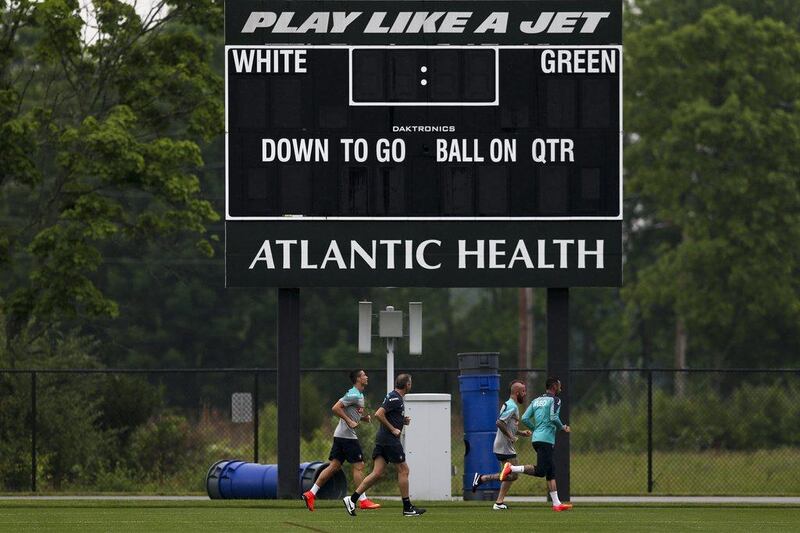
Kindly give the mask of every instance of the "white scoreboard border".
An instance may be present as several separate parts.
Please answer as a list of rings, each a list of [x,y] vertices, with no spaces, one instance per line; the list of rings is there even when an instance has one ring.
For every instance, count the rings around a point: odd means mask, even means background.
[[[562,221],[623,220],[623,163],[622,156],[624,131],[623,122],[622,88],[623,84],[623,46],[619,45],[488,45],[477,44],[456,46],[450,45],[253,45],[225,45],[225,77],[224,81],[225,99],[225,220],[236,221],[320,221],[324,220],[363,221],[536,221]],[[352,53],[353,49],[373,48],[384,49],[443,48],[463,48],[472,49],[476,47],[494,49],[496,56],[496,103],[459,103],[454,105],[465,106],[499,106],[499,50],[506,49],[617,49],[620,55],[618,92],[619,96],[619,211],[616,216],[550,216],[494,217],[490,216],[456,217],[408,216],[401,217],[323,216],[288,215],[276,216],[231,216],[229,210],[229,163],[228,58],[230,49],[313,49],[317,48],[334,49],[347,49],[349,58],[348,78],[350,106],[385,106],[389,104],[373,103],[366,104],[352,103]],[[414,105],[418,106],[449,105],[442,103],[393,103],[390,105]]]

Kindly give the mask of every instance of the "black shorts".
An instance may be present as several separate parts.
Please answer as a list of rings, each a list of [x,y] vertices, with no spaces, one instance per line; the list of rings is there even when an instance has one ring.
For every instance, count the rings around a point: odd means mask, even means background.
[[[376,443],[372,456],[373,460],[379,456],[384,458],[389,463],[393,463],[397,464],[406,462],[404,450],[401,444],[399,442],[395,444]]]
[[[336,459],[337,460],[342,463],[346,461],[350,463],[356,463],[363,462],[362,450],[359,443],[358,439],[350,439],[338,437],[334,437],[333,444],[329,456],[329,461]]]
[[[555,479],[555,467],[553,459],[553,455],[554,445],[544,442],[533,442],[533,447],[537,453],[536,476],[540,477],[544,476],[548,480]]]
[[[509,454],[511,455],[503,454],[499,454],[495,453],[495,456],[500,463],[504,463],[511,460],[516,459],[517,455],[515,454]]]

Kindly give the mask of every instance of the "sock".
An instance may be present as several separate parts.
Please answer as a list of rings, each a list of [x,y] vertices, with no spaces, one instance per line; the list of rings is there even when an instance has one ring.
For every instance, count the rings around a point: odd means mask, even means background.
[[[406,497],[407,498],[402,498],[403,506],[404,510],[409,510],[412,506],[410,500],[410,498]]]
[[[361,495],[357,492],[354,492],[351,496],[351,501],[355,503],[355,502],[359,500],[360,496]]]
[[[312,492],[315,496],[320,488],[316,483],[315,483],[310,490]]]
[[[524,465],[513,465],[515,466],[511,466],[511,472],[518,473],[523,473],[525,468]]]
[[[549,492],[553,505],[554,506],[562,505],[559,499],[557,491],[551,491],[553,492]]]
[[[366,493],[362,493],[359,498],[359,501],[363,501],[367,499]]]

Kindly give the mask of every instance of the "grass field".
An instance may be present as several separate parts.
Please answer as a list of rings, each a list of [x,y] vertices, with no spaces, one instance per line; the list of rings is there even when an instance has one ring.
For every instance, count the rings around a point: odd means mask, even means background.
[[[341,503],[333,501],[319,502],[315,513],[308,512],[301,502],[229,502],[9,501],[0,501],[0,530],[18,533],[31,531],[76,532],[195,532],[304,531],[325,532],[363,530],[371,533],[387,531],[436,531],[443,533],[454,531],[483,532],[524,531],[583,532],[655,532],[694,531],[730,533],[760,531],[779,532],[800,531],[800,507],[772,506],[656,506],[580,505],[568,512],[555,513],[543,504],[516,504],[507,512],[494,512],[485,503],[461,502],[426,504],[428,511],[423,517],[408,518],[401,516],[401,503],[394,501],[385,502],[382,510],[360,512],[355,518],[347,516]]]
[[[733,495],[800,495],[800,448],[783,448],[748,452],[720,451],[694,452],[681,451],[653,453],[654,495]],[[622,451],[587,452],[573,451],[571,458],[571,492],[575,495],[647,495],[647,454]],[[523,476],[512,489],[513,495],[544,495],[544,482],[540,479]],[[535,464],[536,456],[530,445],[517,446],[521,463]],[[463,467],[463,443],[461,449],[453,448],[454,465],[460,474]],[[395,494],[397,489],[393,476],[380,486],[385,494]],[[462,479],[460,475],[453,478],[452,494],[462,494]]]
[[[741,496],[777,495],[790,496],[800,495],[800,448],[783,448],[748,452],[717,451],[699,452],[655,452],[653,458],[654,495]],[[647,454],[622,451],[574,452],[571,458],[571,491],[573,495],[647,495]],[[545,496],[545,482],[541,479],[523,475],[512,488],[511,496]],[[452,479],[451,489],[452,495],[461,495],[463,480],[463,442],[460,447],[453,446],[453,465],[457,473]],[[398,495],[394,470],[390,466],[390,472],[371,492],[375,494]],[[535,464],[536,456],[530,445],[518,447],[520,463]],[[345,472],[350,482],[351,475],[349,467]]]
[[[800,494],[800,450],[793,448],[747,452],[718,451],[698,452],[654,452],[653,459],[654,494],[683,495],[792,495]],[[611,451],[574,453],[571,459],[571,490],[574,495],[646,494],[647,482],[647,454]],[[531,485],[532,492],[540,483]]]
[[[743,496],[771,495],[800,496],[800,447],[745,452],[721,451],[693,452],[682,451],[668,452],[655,452],[653,458],[654,495]],[[586,452],[574,451],[571,458],[571,491],[573,495],[647,495],[647,454],[623,451]],[[49,486],[46,479],[39,479],[39,494],[115,493],[185,495],[204,495],[206,466],[182,473],[180,478],[167,478],[161,483],[154,482],[101,480],[83,484],[63,484],[58,491]],[[516,496],[545,495],[545,481],[524,475],[512,488],[511,494]],[[463,480],[463,440],[457,447],[454,440],[453,453],[453,464],[456,474],[452,477],[451,490],[453,495],[461,495]],[[372,494],[399,495],[394,470],[390,466],[390,473],[371,490]],[[518,447],[520,462],[530,464],[537,462],[535,454],[529,445]],[[352,490],[351,468],[346,467],[345,472]],[[276,462],[276,458],[265,458],[264,463]],[[366,468],[371,469],[372,465],[369,459]],[[13,496],[13,490],[5,493]]]

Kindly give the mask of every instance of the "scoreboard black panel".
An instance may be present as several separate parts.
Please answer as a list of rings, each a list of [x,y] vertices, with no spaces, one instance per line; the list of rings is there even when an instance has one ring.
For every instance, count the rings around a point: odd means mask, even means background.
[[[447,48],[420,49],[305,49],[305,74],[229,73],[230,116],[241,126],[229,133],[229,176],[247,176],[229,183],[229,214],[237,218],[290,215],[359,216],[425,215],[430,216],[618,216],[620,211],[619,162],[619,75],[614,73],[579,76],[541,73],[542,49],[454,50]],[[403,161],[378,161],[378,140],[403,140],[405,155]],[[369,155],[365,161],[345,160],[341,139],[355,137],[366,140]],[[298,152],[298,145],[305,149],[324,138],[329,159],[322,162]],[[264,151],[263,140],[284,145],[288,160]],[[613,70],[618,74],[620,55],[617,49],[594,49],[610,58]],[[229,67],[234,61],[233,56],[255,50],[232,48],[227,51]],[[492,139],[499,150],[498,161],[492,161]],[[533,160],[534,142],[538,139],[539,156]],[[515,161],[506,151],[515,149]],[[424,131],[407,133],[409,127]],[[352,53],[352,71],[347,67]]]
[[[474,286],[621,285],[621,49],[620,2],[610,1],[432,1],[386,2],[280,2],[252,0],[229,4],[226,22],[226,283],[230,286],[383,285]],[[403,268],[393,266],[393,259],[402,257]],[[469,242],[480,233],[486,242]]]

